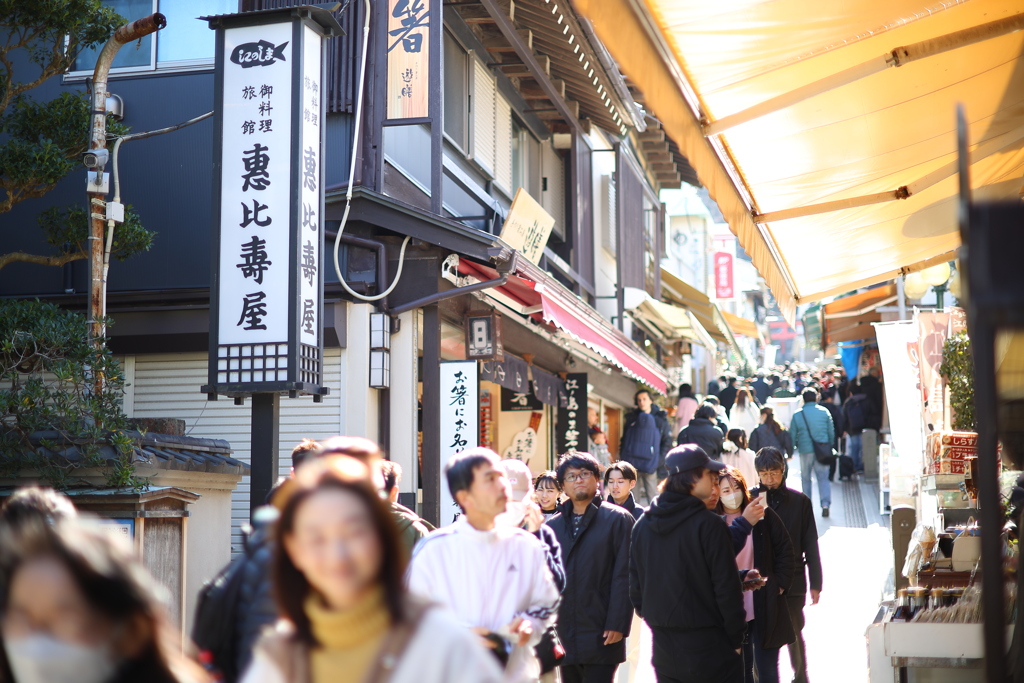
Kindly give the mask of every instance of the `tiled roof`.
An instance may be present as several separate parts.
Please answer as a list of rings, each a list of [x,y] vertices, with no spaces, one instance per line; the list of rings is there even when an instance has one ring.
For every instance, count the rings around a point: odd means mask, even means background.
[[[135,464],[154,467],[159,469],[232,474],[243,476],[250,474],[250,467],[245,463],[232,457],[232,449],[226,440],[149,433],[142,435],[137,432],[126,432],[140,441],[133,454]],[[88,442],[68,440],[55,432],[38,432],[29,437],[34,446],[47,441],[53,441],[54,449],[46,452],[53,457],[62,457],[70,462],[79,463],[85,459],[81,448]],[[114,447],[108,443],[98,443],[98,456],[109,464],[117,460],[118,455]]]

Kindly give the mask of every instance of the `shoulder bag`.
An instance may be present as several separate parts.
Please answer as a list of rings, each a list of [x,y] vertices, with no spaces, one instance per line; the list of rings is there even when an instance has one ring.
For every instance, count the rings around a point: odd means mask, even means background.
[[[838,454],[831,444],[825,443],[820,443],[814,440],[811,435],[811,431],[803,409],[800,409],[800,413],[807,428],[808,432],[808,436],[812,441],[815,458],[818,463],[825,465],[831,465],[835,460]]]

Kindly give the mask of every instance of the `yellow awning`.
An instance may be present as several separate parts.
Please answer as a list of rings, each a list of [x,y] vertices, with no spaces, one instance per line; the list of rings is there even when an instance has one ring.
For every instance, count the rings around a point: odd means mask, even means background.
[[[735,0],[721,4],[692,0],[574,0],[625,73],[644,94],[645,103],[685,154],[791,322],[796,305],[878,282],[951,258],[958,245],[955,105],[964,103],[969,128],[971,188],[977,200],[1017,199],[1024,173],[1024,31],[1024,4],[1019,0],[926,1],[922,0],[842,0],[810,5],[802,0]]]
[[[713,351],[716,347],[715,342],[689,309],[656,300],[649,297],[635,311],[640,316],[649,324],[655,326],[664,338],[668,340],[680,340],[685,339],[702,345]]]
[[[694,287],[684,282],[670,272],[661,268],[661,287],[662,297],[671,303],[684,307],[692,313],[695,319],[708,333],[712,339],[729,345],[741,359],[745,355],[741,347],[737,344],[732,330],[719,308],[710,301],[709,297]]]
[[[733,332],[744,336],[763,341],[762,335],[755,322],[741,317],[723,310],[721,313],[728,323]]]

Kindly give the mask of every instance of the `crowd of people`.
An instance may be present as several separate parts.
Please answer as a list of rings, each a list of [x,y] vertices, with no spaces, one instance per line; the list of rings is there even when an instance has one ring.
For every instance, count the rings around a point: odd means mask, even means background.
[[[194,658],[183,656],[160,605],[161,590],[133,554],[76,512],[68,497],[47,489],[18,490],[5,504],[0,521],[0,679],[23,683],[238,680],[247,683],[342,681],[469,683],[547,681],[611,683],[628,657],[636,658],[640,618],[654,634],[653,663],[660,681],[724,681],[777,680],[778,648],[788,644],[802,658],[798,635],[805,593],[803,567],[809,567],[812,601],[822,585],[814,525],[805,496],[784,486],[785,455],[768,446],[752,462],[761,484],[751,491],[742,470],[710,457],[699,445],[685,444],[669,450],[653,502],[645,509],[633,497],[641,475],[623,459],[605,467],[587,452],[565,453],[555,470],[535,477],[521,460],[502,460],[491,450],[476,447],[453,456],[443,472],[462,513],[453,525],[436,530],[394,499],[401,472],[370,440],[337,436],[320,443],[304,440],[293,452],[293,475],[276,486],[269,506],[256,514],[245,555],[225,570],[221,583],[238,589],[204,594],[196,617]],[[210,622],[226,631],[210,635]]]
[[[779,652],[787,646],[796,681],[807,681],[802,610],[819,599],[823,579],[809,481],[816,476],[823,516],[829,515],[829,467],[813,459],[813,442],[838,444],[841,436],[856,466],[860,433],[878,417],[871,377],[849,383],[838,368],[811,377],[799,371],[787,378],[763,372],[750,381],[724,376],[700,399],[684,384],[676,405],[664,411],[645,390],[637,393],[614,459],[601,429],[590,429],[592,452],[563,453],[555,470],[534,475],[526,464],[477,447],[452,456],[443,473],[461,513],[456,522],[439,530],[397,501],[402,469],[369,440],[347,436],[301,443],[292,452],[292,475],[279,483],[253,519],[243,554],[202,592],[191,645],[183,649],[166,622],[160,589],[135,557],[55,491],[30,486],[11,495],[0,513],[0,680],[27,683],[151,681],[333,682],[600,683],[629,680],[636,666],[641,619],[653,634],[652,661],[659,683],[778,681]],[[775,420],[767,397],[792,394],[794,388],[804,401],[787,430]],[[800,453],[803,493],[786,486],[788,460]]]

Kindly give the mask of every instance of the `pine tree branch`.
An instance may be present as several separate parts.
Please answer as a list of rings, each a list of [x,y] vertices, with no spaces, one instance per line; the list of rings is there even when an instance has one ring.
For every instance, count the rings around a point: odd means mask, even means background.
[[[24,253],[26,252],[13,252],[0,256],[0,270],[14,262],[30,263],[40,265],[59,267],[76,260],[86,259],[89,256],[83,251],[70,253],[54,256],[46,256]]]

